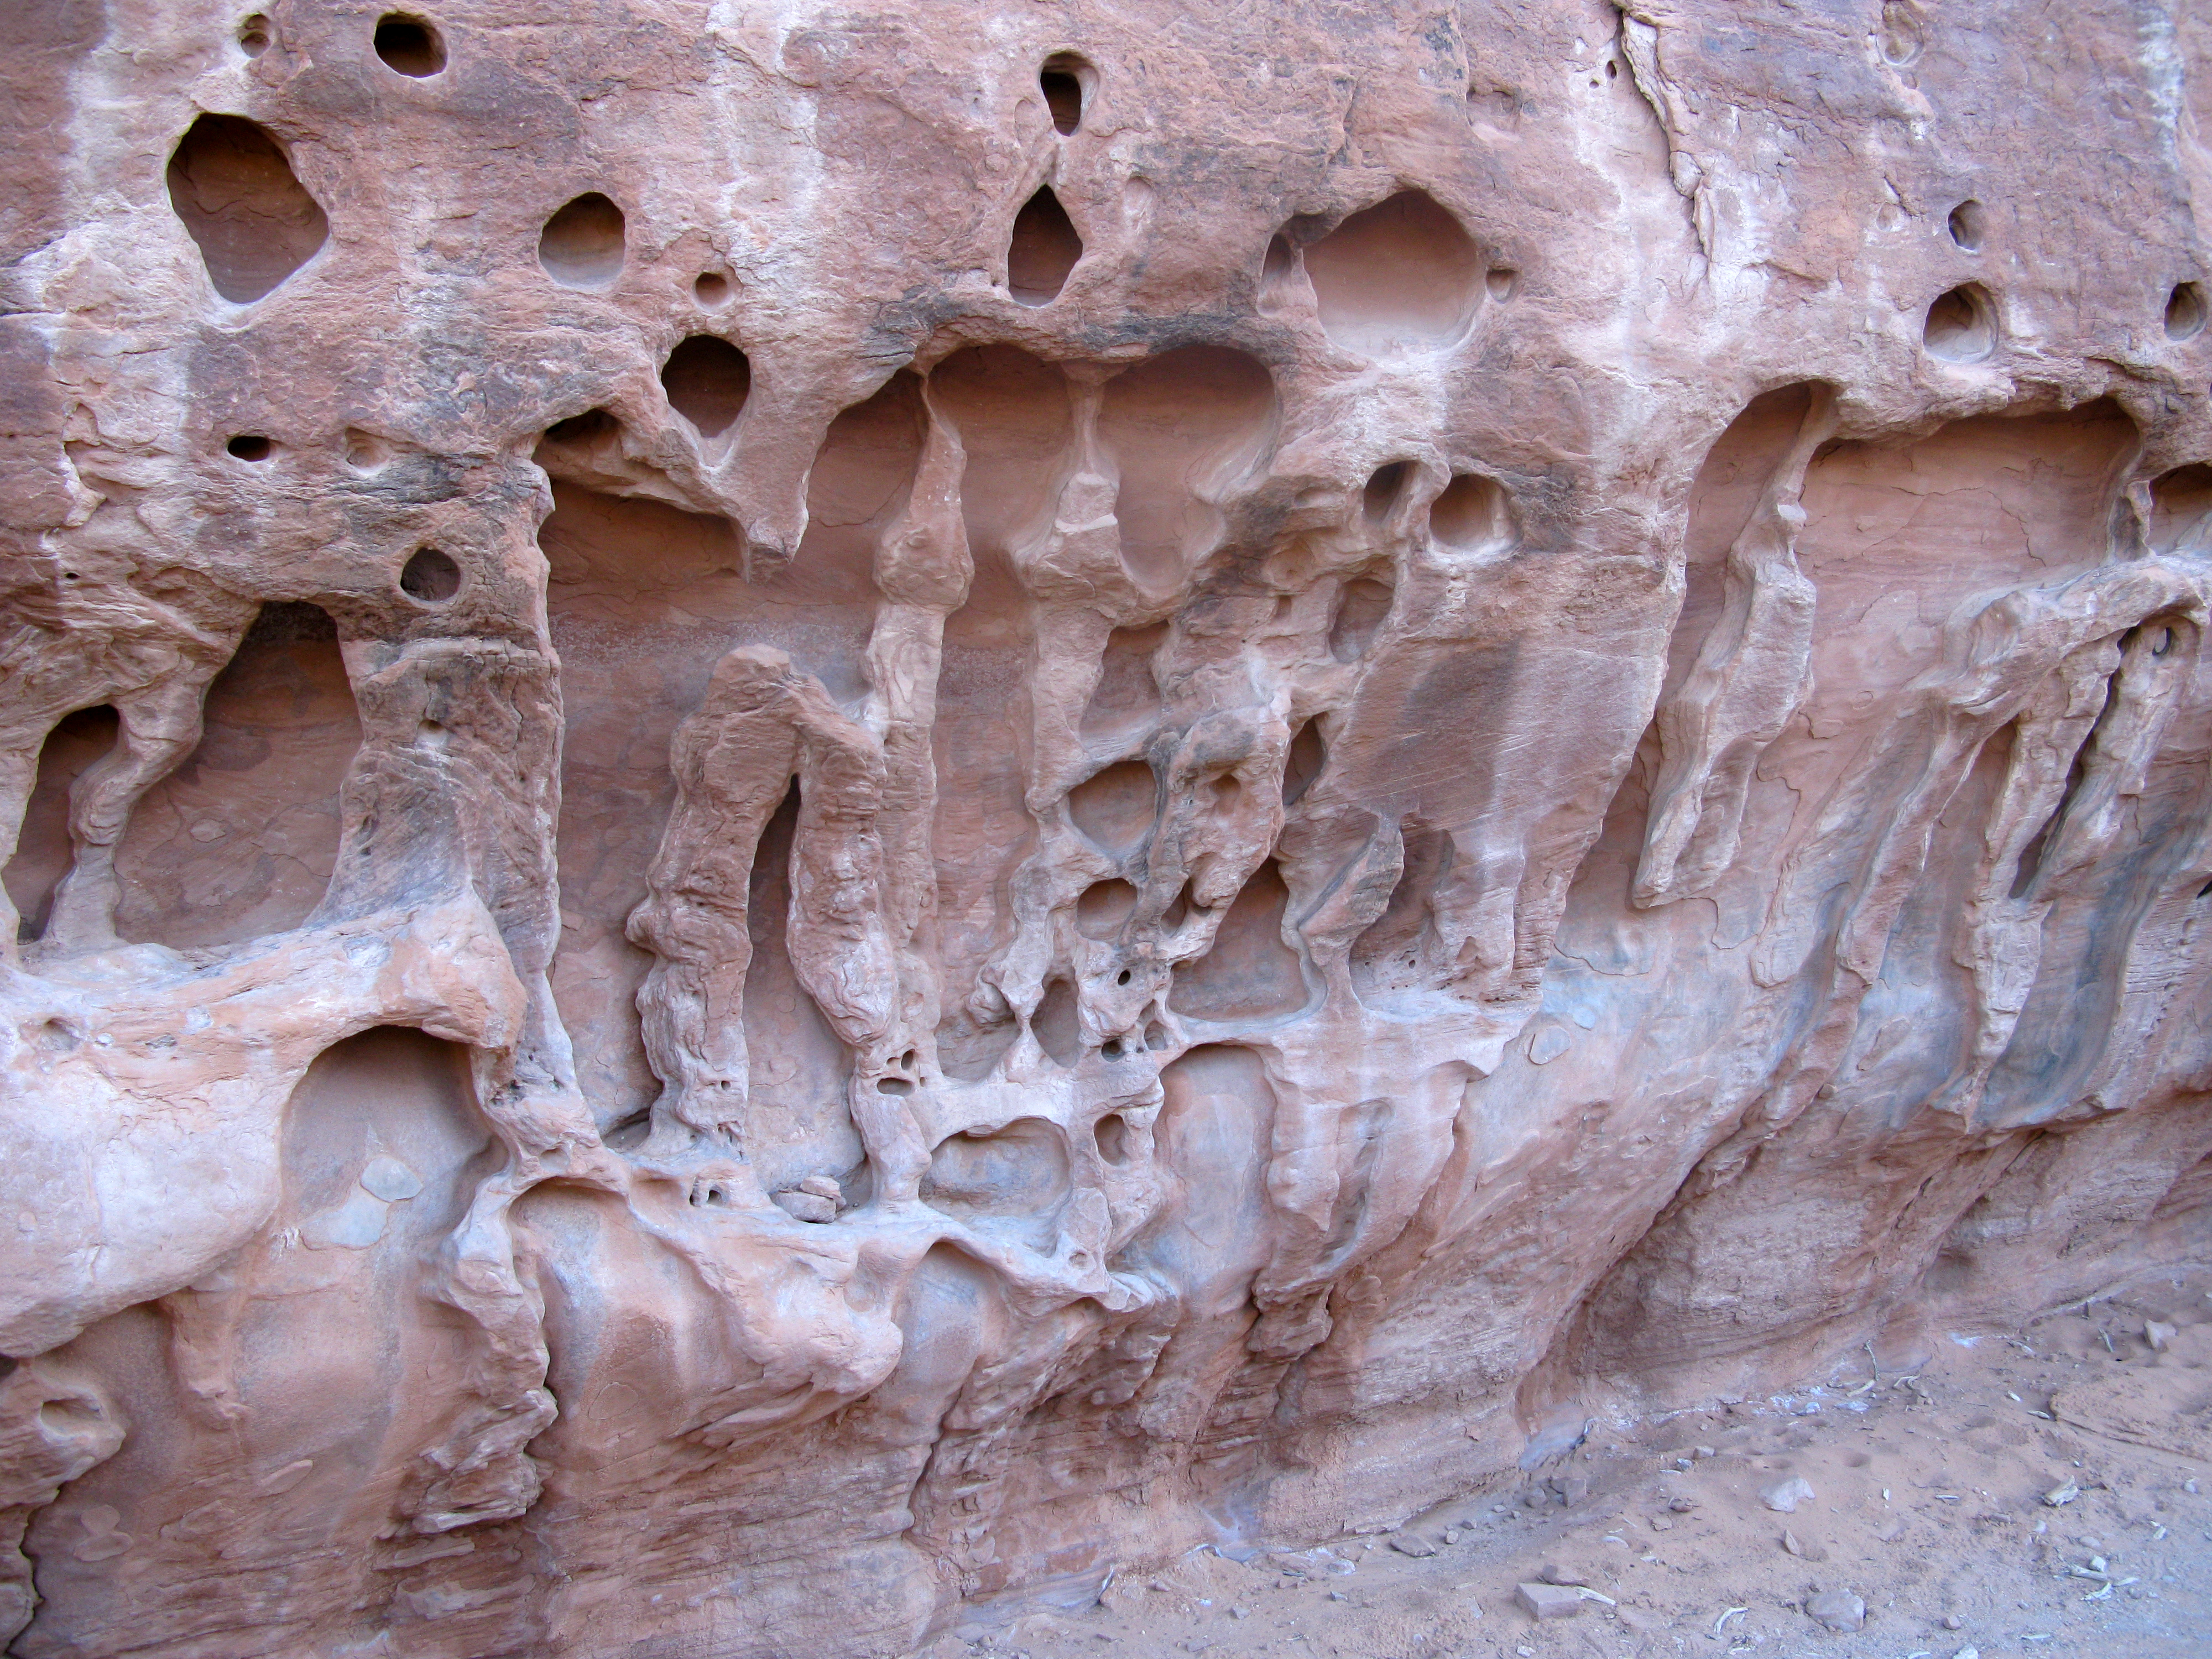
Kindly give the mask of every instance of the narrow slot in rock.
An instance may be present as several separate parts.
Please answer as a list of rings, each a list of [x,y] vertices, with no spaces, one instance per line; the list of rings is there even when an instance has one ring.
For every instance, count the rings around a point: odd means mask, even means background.
[[[60,720],[45,739],[13,854],[0,877],[19,915],[18,939],[27,943],[42,936],[56,887],[70,867],[74,853],[69,829],[69,794],[78,776],[113,750],[120,728],[116,710],[105,705],[75,711]]]
[[[1455,338],[1467,325],[1484,281],[1485,267],[1477,247],[1456,218],[1425,192],[1408,190],[1346,218],[1336,230],[1305,249],[1304,264],[1316,292],[1322,329],[1335,342],[1372,357],[1433,348]]]
[[[563,205],[547,221],[540,235],[539,255],[541,265],[557,284],[580,290],[599,290],[611,286],[624,265],[626,221],[621,209],[605,195],[596,191],[580,195]]]
[[[713,335],[692,335],[675,347],[662,370],[660,379],[672,407],[704,437],[714,438],[729,430],[741,413],[750,391],[750,363],[743,352],[726,340]]]
[[[1930,355],[1944,362],[1960,363],[1978,362],[1989,356],[1996,345],[1996,331],[1994,306],[1989,293],[1979,285],[1969,283],[1955,288],[1939,296],[1929,307],[1923,329],[1923,343]]]
[[[1287,750],[1281,794],[1285,806],[1295,803],[1309,790],[1326,764],[1325,749],[1317,719],[1310,719],[1300,725]]]
[[[379,59],[396,72],[411,78],[425,78],[440,73],[447,65],[447,53],[437,28],[421,18],[392,11],[380,17],[375,26],[372,44]]]
[[[192,124],[170,159],[166,177],[172,206],[199,248],[211,282],[223,299],[242,304],[264,297],[306,264],[328,238],[328,221],[320,205],[298,181],[282,148],[258,124],[236,116],[203,114]]]
[[[1054,191],[1048,186],[1040,188],[1022,208],[1013,225],[1007,253],[1007,280],[1012,296],[1021,304],[1035,307],[1047,305],[1058,295],[1083,253],[1083,242]]]
[[[845,1099],[853,1057],[798,975],[787,941],[792,896],[791,856],[801,806],[801,789],[794,781],[757,844],[747,889],[747,930],[752,954],[744,971],[741,1002],[748,1070],[745,1149],[766,1188],[775,1192],[814,1173],[851,1168],[865,1157]]]

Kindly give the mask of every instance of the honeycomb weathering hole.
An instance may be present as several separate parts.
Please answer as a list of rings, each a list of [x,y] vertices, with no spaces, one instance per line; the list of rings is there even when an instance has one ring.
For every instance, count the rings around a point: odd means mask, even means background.
[[[1990,356],[1996,343],[1996,312],[1990,294],[1978,284],[1965,284],[1942,294],[1929,306],[1923,329],[1923,343],[1930,355],[1945,362],[1963,363],[1979,361]]]
[[[1108,767],[1075,787],[1067,796],[1067,811],[1076,828],[1103,850],[1119,856],[1135,850],[1151,832],[1157,811],[1157,782],[1151,767],[1142,761],[1124,761]]]
[[[229,439],[225,447],[228,453],[239,459],[252,462],[265,460],[273,453],[274,444],[266,436],[254,434],[240,434]]]
[[[680,343],[665,364],[660,379],[672,407],[704,437],[717,437],[729,429],[742,411],[750,392],[750,365],[744,353],[728,342],[713,335],[693,335]]]
[[[426,604],[442,604],[454,598],[461,586],[461,573],[457,562],[438,548],[425,546],[416,550],[404,566],[400,577],[401,589],[412,599]]]
[[[580,195],[562,206],[546,222],[541,234],[538,254],[542,266],[558,284],[578,289],[601,289],[611,284],[623,269],[626,221],[621,209],[605,195],[594,191]]]
[[[283,149],[263,127],[240,116],[203,114],[189,128],[168,161],[167,183],[172,206],[199,248],[211,282],[223,299],[244,304],[264,297],[307,262],[328,238],[328,222],[323,210],[296,178]]]
[[[1434,348],[1455,339],[1466,326],[1487,276],[1479,248],[1456,218],[1425,193],[1409,189],[1346,218],[1334,232],[1304,249],[1304,265],[1316,293],[1322,328],[1332,340],[1371,357]]]
[[[436,75],[446,67],[447,57],[442,40],[435,27],[419,17],[395,12],[381,15],[375,27],[372,42],[379,59],[396,72],[412,78],[423,78]]]
[[[1986,211],[1978,201],[1969,198],[1960,203],[1948,215],[1948,228],[1951,239],[1957,246],[1969,252],[1978,252],[1982,248],[1986,229]]]
[[[1056,53],[1046,59],[1040,71],[1039,83],[1054,131],[1065,136],[1073,134],[1079,129],[1089,87],[1097,74],[1088,62],[1074,53]]]
[[[1007,278],[1010,293],[1017,301],[1028,306],[1044,306],[1057,296],[1083,253],[1083,242],[1054,193],[1048,186],[1040,188],[1024,206],[1014,222],[1007,252]]]
[[[2197,283],[2191,281],[2178,284],[2172,289],[2164,314],[2164,329],[2168,338],[2178,342],[2192,338],[2204,329],[2208,318],[2208,304],[2204,289]]]
[[[258,58],[270,45],[270,29],[269,19],[263,14],[256,13],[246,17],[240,24],[237,36],[238,46],[247,58]]]
[[[1506,493],[1499,483],[1478,473],[1456,473],[1431,506],[1429,519],[1431,540],[1455,551],[1471,553],[1490,552],[1511,546],[1518,538],[1517,529]]]

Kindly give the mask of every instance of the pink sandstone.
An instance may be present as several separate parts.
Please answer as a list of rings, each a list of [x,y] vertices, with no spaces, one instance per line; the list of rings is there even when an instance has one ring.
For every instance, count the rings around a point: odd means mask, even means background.
[[[390,15],[333,0],[35,0],[12,16],[0,408],[0,822],[10,849],[0,1012],[0,1642],[27,1657],[889,1656],[1198,1545],[1299,1544],[1384,1524],[1606,1421],[1777,1384],[1868,1342],[1887,1360],[2207,1251],[2212,1197],[2212,672],[2200,647],[2212,591],[2212,12],[2186,5],[1540,0],[1526,5],[1057,3],[570,7],[460,0]]]

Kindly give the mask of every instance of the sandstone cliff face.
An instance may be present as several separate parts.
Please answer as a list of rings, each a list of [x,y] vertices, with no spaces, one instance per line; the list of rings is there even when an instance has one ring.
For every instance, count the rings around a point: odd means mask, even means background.
[[[1399,1516],[1586,1419],[1760,1387],[1869,1340],[1887,1354],[2206,1249],[2212,541],[2212,254],[2192,192],[2212,177],[2212,24],[2185,3],[1339,5],[431,5],[46,0],[13,9],[7,185],[0,790],[12,964],[0,970],[0,1624],[26,1656],[893,1654],[1000,1598],[1086,1595],[1117,1561]]]

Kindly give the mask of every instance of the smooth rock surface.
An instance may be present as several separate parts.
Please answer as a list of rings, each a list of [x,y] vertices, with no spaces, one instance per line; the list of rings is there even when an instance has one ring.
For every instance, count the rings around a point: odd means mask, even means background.
[[[2212,313],[2206,221],[2212,32],[2201,8],[1779,4],[1276,7],[1263,19],[1154,5],[624,7],[562,17],[499,0],[383,15],[327,1],[56,0],[13,19],[0,310],[0,1626],[22,1656],[890,1654],[1204,1544],[1256,1551],[1386,1528],[1493,1472],[1566,1457],[1597,1422],[1776,1386],[1865,1345],[1893,1375],[1951,1333],[2019,1319],[2209,1251],[2212,728]],[[2069,1413],[2148,1434],[2142,1400],[2087,1390]]]

